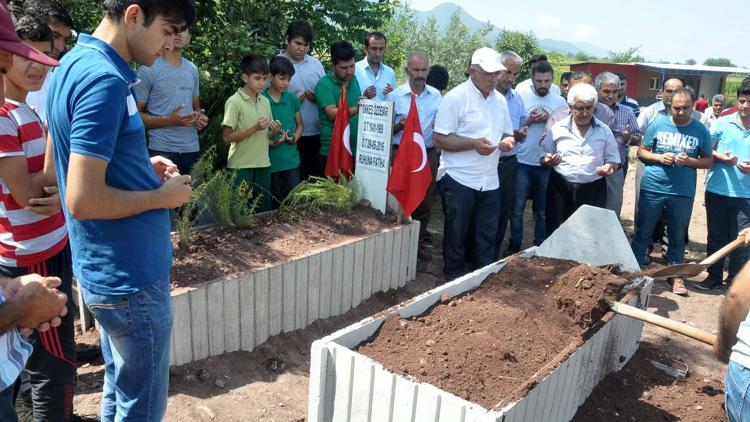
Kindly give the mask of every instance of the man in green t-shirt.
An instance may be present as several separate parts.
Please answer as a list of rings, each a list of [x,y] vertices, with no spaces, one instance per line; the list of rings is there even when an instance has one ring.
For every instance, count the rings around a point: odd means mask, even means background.
[[[304,129],[299,98],[288,91],[290,80],[296,71],[290,60],[282,56],[275,56],[269,63],[271,78],[269,86],[263,94],[270,102],[273,119],[280,123],[280,131],[276,136],[272,136],[269,150],[271,181],[271,191],[273,198],[273,207],[277,209],[283,199],[300,183],[300,156],[296,145],[302,135]]]
[[[331,57],[333,69],[317,82],[315,91],[320,117],[321,134],[320,163],[320,169],[322,173],[326,163],[339,101],[341,87],[344,86],[346,92],[348,109],[350,118],[350,143],[353,157],[356,157],[356,142],[357,136],[359,103],[361,91],[355,76],[355,51],[352,45],[346,41],[337,41],[331,45]]]
[[[261,196],[256,212],[271,210],[269,143],[269,136],[279,131],[279,123],[273,120],[270,103],[262,94],[269,71],[268,61],[260,55],[252,54],[243,58],[240,66],[244,85],[226,101],[223,124],[223,141],[230,145],[227,167],[233,170],[236,176],[235,182],[239,184],[244,181],[253,188],[253,197]]]

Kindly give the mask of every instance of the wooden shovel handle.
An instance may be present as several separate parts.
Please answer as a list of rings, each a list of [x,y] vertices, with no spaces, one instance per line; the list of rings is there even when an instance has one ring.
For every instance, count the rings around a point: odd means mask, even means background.
[[[612,310],[617,313],[656,325],[692,338],[707,344],[713,345],[717,336],[706,331],[666,318],[660,316],[620,302],[617,302],[612,305]]]
[[[744,244],[744,237],[739,237],[723,247],[699,263],[702,265],[706,265],[709,266],[715,263],[736,249]]]

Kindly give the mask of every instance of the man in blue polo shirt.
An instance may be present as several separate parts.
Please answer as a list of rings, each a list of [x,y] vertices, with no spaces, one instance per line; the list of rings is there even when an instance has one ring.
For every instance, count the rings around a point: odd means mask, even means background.
[[[55,164],[69,231],[75,273],[85,301],[100,323],[101,348],[105,363],[101,419],[105,421],[120,420],[162,420],[167,404],[169,348],[172,320],[169,279],[172,252],[168,209],[184,205],[191,193],[189,176],[180,176],[175,165],[162,157],[148,158],[144,128],[132,88],[136,82],[136,75],[128,65],[130,61],[149,66],[167,49],[171,49],[174,35],[182,31],[195,20],[195,6],[192,0],[163,0],[147,2],[150,7],[143,9],[140,1],[103,0],[104,18],[92,35],[81,35],[75,48],[66,55],[50,84],[47,106],[49,125],[54,143]]]

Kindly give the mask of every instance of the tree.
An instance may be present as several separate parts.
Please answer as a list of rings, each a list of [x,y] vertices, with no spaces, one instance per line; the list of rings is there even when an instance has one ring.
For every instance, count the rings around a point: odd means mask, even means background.
[[[398,3],[393,14],[388,18],[378,30],[386,34],[388,40],[384,61],[396,71],[397,81],[404,81],[406,77],[404,69],[409,51],[413,44],[413,33],[419,24],[415,18],[413,12],[407,3]]]
[[[685,62],[686,65],[696,65],[696,60],[695,60],[691,58],[692,59],[687,59]]]
[[[644,62],[645,60],[643,57],[637,54],[641,46],[636,47],[631,47],[627,49],[618,51],[608,51],[607,60],[612,63],[621,63]]]
[[[725,58],[707,58],[703,63],[703,65],[707,66],[726,67],[736,67],[729,59]]]
[[[525,32],[503,29],[496,39],[495,46],[498,51],[508,50],[513,51],[520,55],[524,60],[524,64],[519,73],[518,80],[526,80],[529,76],[529,72],[528,59],[533,55],[540,51],[540,47],[537,38],[533,32]]]

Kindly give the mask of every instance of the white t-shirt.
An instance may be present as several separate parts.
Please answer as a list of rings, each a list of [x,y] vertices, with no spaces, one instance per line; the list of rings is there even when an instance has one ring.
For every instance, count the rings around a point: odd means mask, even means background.
[[[477,89],[473,82],[469,79],[446,94],[439,106],[435,120],[435,133],[446,135],[452,134],[469,138],[485,138],[497,146],[502,139],[504,134],[513,135],[513,128],[505,97],[492,93],[486,97]],[[447,174],[459,183],[475,190],[492,190],[500,188],[497,169],[500,153],[499,149],[488,155],[481,155],[474,149],[459,152],[441,151],[440,164],[436,178],[438,181]]]
[[[29,92],[27,95],[26,102],[37,114],[43,123],[46,125],[47,121],[46,112],[46,103],[49,83],[52,73],[48,72],[43,84],[40,90]]]
[[[539,123],[535,123],[529,126],[525,140],[520,145],[517,155],[518,162],[526,165],[541,166],[539,159],[543,156],[543,152],[540,146],[540,142],[546,131],[544,122]],[[556,95],[550,91],[543,98],[530,91],[528,91],[520,94],[525,107],[527,116],[531,115],[533,110],[540,108],[544,110],[550,115],[555,111],[566,104],[565,99],[559,95]]]
[[[519,83],[518,83],[515,89],[517,92],[522,94],[528,92],[532,92],[533,83],[531,79],[527,79]],[[553,83],[552,82],[549,92],[551,94],[556,94],[557,96],[561,96],[561,92],[559,86]]]
[[[741,322],[737,335],[737,343],[732,348],[732,352],[730,356],[730,360],[747,368],[750,368],[750,312],[743,322]]]

